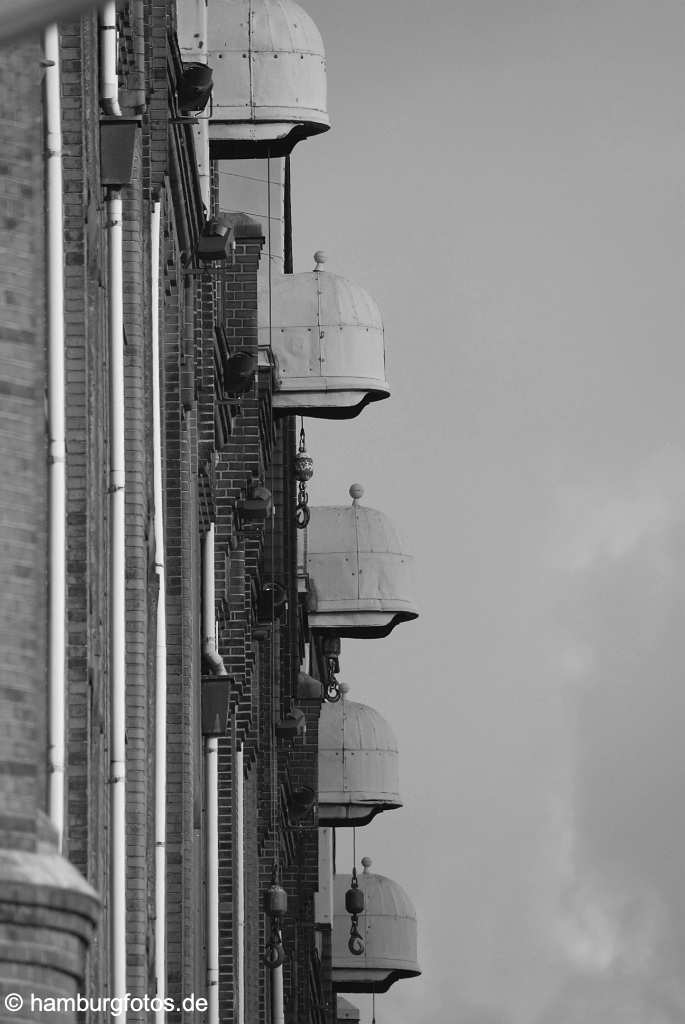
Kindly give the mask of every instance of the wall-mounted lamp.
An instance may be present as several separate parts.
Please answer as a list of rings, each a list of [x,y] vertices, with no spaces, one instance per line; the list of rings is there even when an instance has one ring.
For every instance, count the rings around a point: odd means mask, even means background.
[[[134,119],[117,117],[100,119],[100,181],[103,186],[121,187],[131,184],[136,146],[140,135],[141,121],[139,117]]]
[[[224,391],[228,394],[235,395],[243,395],[252,387],[258,364],[258,358],[256,354],[240,351],[223,360],[222,366]]]
[[[178,85],[177,91],[180,110],[183,115],[203,111],[209,100],[213,83],[212,68],[206,64],[195,62],[185,63]]]
[[[263,526],[273,509],[273,503],[271,493],[268,489],[260,485],[253,485],[247,498],[241,499],[237,502],[237,510],[241,526]]]
[[[232,252],[235,244],[233,228],[226,217],[213,217],[206,223],[198,242],[197,255],[198,259],[204,261],[227,260]]]
[[[303,711],[292,704],[290,711],[276,723],[275,729],[277,738],[291,741],[306,734],[306,719]]]
[[[303,820],[312,810],[316,802],[316,795],[314,791],[311,787],[305,786],[291,792],[288,802],[289,811],[292,820],[299,822]]]
[[[261,621],[265,621],[280,618],[286,609],[287,603],[287,592],[285,586],[275,581],[263,583],[259,601],[258,616]]]
[[[201,686],[201,705],[202,731],[205,736],[222,736],[226,734],[229,712],[229,697],[231,678],[227,676],[220,676],[216,677],[204,677]]]

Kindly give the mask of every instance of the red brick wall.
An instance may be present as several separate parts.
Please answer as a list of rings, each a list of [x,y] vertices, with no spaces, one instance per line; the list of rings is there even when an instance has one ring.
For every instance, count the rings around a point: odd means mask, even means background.
[[[0,514],[3,522],[0,549],[0,649],[0,719],[3,723],[0,781],[0,847],[32,849],[35,845],[35,813],[45,802],[45,759],[36,752],[45,750],[46,576],[47,452],[44,395],[46,369],[45,350],[45,326],[42,128],[40,49],[36,42],[2,50],[0,62],[0,272],[0,428]]]
[[[0,62],[0,228],[0,300],[3,310],[0,326],[0,574],[0,717],[3,737],[0,758],[0,978],[4,992],[15,992],[24,997],[24,1007],[12,1017],[24,1021],[41,1017],[30,1006],[30,993],[70,996],[82,987],[86,954],[97,912],[97,902],[75,869],[55,851],[53,830],[45,817],[47,658],[47,438],[45,416],[46,371],[43,154],[40,47],[34,41],[2,50]],[[65,1021],[77,1019],[74,1013],[62,1016]]]
[[[67,816],[64,847],[68,855],[97,890],[105,895],[108,875],[108,844],[101,839],[107,835],[108,805],[108,719],[109,715],[107,609],[107,513],[108,347],[106,341],[106,246],[103,195],[99,185],[99,131],[97,65],[97,18],[93,15],[61,27],[64,168],[66,424],[67,476],[67,672],[68,699]],[[106,902],[89,965],[89,986],[96,991],[106,992],[109,935]]]

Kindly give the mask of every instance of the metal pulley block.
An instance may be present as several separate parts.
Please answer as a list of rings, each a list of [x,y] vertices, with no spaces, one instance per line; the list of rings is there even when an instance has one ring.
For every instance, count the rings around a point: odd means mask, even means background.
[[[264,896],[264,912],[271,917],[282,917],[287,911],[288,899],[286,891],[279,885],[273,883],[266,890]]]

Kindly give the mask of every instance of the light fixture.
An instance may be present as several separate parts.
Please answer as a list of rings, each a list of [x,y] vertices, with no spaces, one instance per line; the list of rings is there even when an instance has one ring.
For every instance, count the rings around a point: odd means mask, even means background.
[[[179,81],[177,90],[179,105],[182,114],[186,115],[203,111],[209,100],[213,83],[212,68],[207,64],[196,62],[191,62],[183,64],[183,71]]]
[[[258,612],[258,616],[261,621],[268,621],[281,617],[287,606],[287,590],[282,584],[276,581],[267,581],[262,584]]]
[[[291,741],[306,734],[306,719],[304,714],[301,709],[292,704],[287,714],[276,723],[275,729],[277,738]]]
[[[260,484],[253,483],[247,497],[237,501],[237,510],[241,526],[263,526],[266,522],[267,517],[271,514],[273,507],[271,492]]]
[[[203,677],[201,688],[201,707],[202,731],[205,736],[222,736],[226,734],[229,712],[229,698],[231,678],[227,676]]]
[[[209,219],[206,223],[198,242],[197,255],[198,259],[204,261],[227,260],[232,252],[235,244],[233,227],[227,217],[219,216]]]
[[[237,395],[243,395],[251,388],[254,382],[254,376],[257,369],[258,361],[256,354],[244,351],[239,351],[223,360],[222,365],[224,390],[226,394]]]

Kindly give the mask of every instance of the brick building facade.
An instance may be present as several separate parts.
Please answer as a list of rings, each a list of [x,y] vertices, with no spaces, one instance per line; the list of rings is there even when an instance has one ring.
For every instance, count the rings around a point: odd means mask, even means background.
[[[4,43],[0,74],[0,115],[4,141],[0,181],[0,279],[2,535],[0,830],[0,984],[24,999],[22,1010],[0,1008],[0,1020],[40,1020],[28,994],[124,999],[126,1019],[333,1024],[336,1020],[331,908],[321,913],[322,872],[318,820],[318,730],[324,688],[336,682],[325,639],[308,624],[312,598],[297,531],[297,414],[312,411],[285,395],[285,357],[272,342],[272,259],[278,246],[277,275],[290,274],[288,152],[298,139],[328,126],[316,105],[270,143],[254,102],[249,129],[233,131],[215,84],[216,136],[198,97],[209,50],[187,26],[205,5],[183,0],[117,0],[45,34]],[[220,187],[220,167],[255,161],[255,179],[274,179],[282,203],[265,221],[250,215],[240,173]],[[288,911],[278,919],[264,913],[264,900],[276,885],[287,892]],[[63,439],[54,436],[55,366],[63,385]],[[234,21],[245,7],[254,38],[261,5],[230,0]],[[61,165],[61,192],[54,194],[49,159]],[[61,1020],[75,1020],[79,1008],[65,1003]],[[326,331],[306,328],[319,344]],[[312,414],[340,416],[339,406]]]

